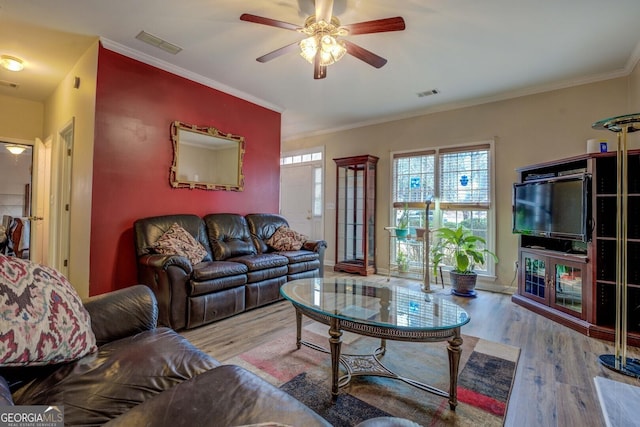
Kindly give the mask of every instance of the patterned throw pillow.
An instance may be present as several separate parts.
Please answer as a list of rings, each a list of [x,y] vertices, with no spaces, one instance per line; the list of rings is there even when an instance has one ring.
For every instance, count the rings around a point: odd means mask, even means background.
[[[289,251],[300,250],[304,243],[304,242],[308,240],[308,237],[289,228],[283,225],[277,229],[275,233],[266,241],[266,244],[278,251]]]
[[[53,268],[12,257],[0,255],[0,366],[33,366],[69,362],[80,358],[96,350],[96,339],[91,327],[90,317],[75,290],[65,277]]]
[[[159,254],[184,256],[194,265],[202,261],[207,254],[205,248],[188,232],[177,223],[173,223],[171,227],[153,244],[153,250]]]

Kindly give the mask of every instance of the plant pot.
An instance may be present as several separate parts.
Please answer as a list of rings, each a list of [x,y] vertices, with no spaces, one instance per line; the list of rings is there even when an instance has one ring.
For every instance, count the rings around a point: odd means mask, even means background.
[[[409,265],[407,264],[398,264],[398,272],[403,273],[405,273],[409,271]]]
[[[408,229],[401,229],[397,228],[395,229],[395,233],[396,237],[400,240],[405,240],[408,234]]]
[[[424,237],[426,230],[426,228],[415,228],[416,235],[416,239],[418,240],[422,240]]]
[[[477,277],[476,273],[461,274],[456,272],[450,271],[450,278],[452,289],[452,294],[465,297],[474,297],[477,295],[475,289]]]

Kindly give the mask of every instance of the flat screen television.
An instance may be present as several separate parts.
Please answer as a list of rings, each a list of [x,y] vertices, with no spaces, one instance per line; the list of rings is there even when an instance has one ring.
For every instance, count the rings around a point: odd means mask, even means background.
[[[525,235],[581,241],[586,242],[590,237],[589,223],[590,201],[590,174],[585,174],[558,177],[513,184],[513,232]]]

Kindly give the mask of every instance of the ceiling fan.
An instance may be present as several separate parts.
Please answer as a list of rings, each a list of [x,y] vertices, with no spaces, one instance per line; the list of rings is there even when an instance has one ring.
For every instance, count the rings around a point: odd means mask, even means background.
[[[315,14],[307,18],[303,27],[294,24],[245,13],[240,16],[241,20],[299,32],[307,36],[306,38],[273,51],[257,58],[257,62],[266,62],[290,52],[298,51],[306,60],[314,65],[314,79],[322,79],[326,77],[328,65],[335,63],[347,53],[377,68],[384,66],[387,60],[366,49],[352,42],[339,38],[345,36],[383,32],[400,31],[405,30],[405,23],[402,17],[397,17],[374,20],[342,26],[337,17],[332,16],[333,8],[333,0],[315,0]]]

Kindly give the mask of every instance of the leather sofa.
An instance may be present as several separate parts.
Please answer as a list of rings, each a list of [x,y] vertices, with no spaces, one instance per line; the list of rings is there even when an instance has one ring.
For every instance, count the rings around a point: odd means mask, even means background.
[[[219,427],[266,423],[312,426],[329,426],[331,425],[300,402],[247,370],[235,365],[223,365],[191,344],[188,340],[169,328],[157,327],[158,311],[156,298],[147,286],[137,285],[85,300],[84,305],[91,317],[91,327],[96,337],[99,350],[74,362],[34,367],[0,367],[0,405],[31,405],[64,406],[64,425],[106,426],[214,426]]]
[[[307,240],[299,250],[277,251],[265,242],[282,226],[289,226],[285,218],[275,214],[249,214],[245,216],[229,213],[208,214],[203,218],[195,215],[185,214],[159,216],[140,219],[134,222],[135,245],[138,262],[138,281],[153,289],[159,304],[159,323],[177,330],[192,328],[213,322],[281,299],[279,289],[285,282],[296,279],[323,276],[324,254],[327,245],[325,241]],[[207,253],[202,261],[194,265],[184,256],[157,254],[153,246],[174,223],[179,225],[204,247]]]

